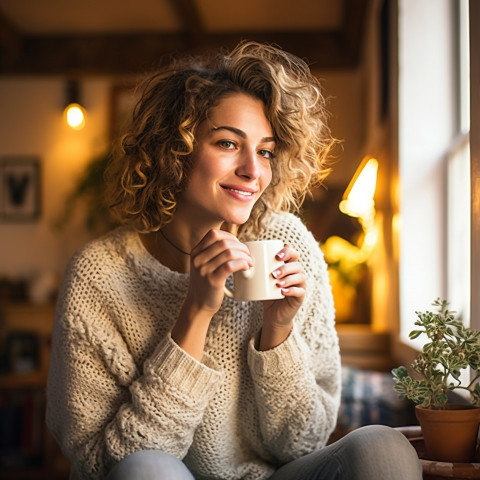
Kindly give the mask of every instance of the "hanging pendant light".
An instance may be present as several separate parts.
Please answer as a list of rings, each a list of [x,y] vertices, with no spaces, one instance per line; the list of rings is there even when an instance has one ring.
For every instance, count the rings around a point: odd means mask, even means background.
[[[64,112],[64,119],[68,126],[74,130],[81,130],[84,128],[86,121],[86,109],[81,105],[80,94],[80,86],[78,81],[74,80],[69,80],[66,84],[66,106]]]

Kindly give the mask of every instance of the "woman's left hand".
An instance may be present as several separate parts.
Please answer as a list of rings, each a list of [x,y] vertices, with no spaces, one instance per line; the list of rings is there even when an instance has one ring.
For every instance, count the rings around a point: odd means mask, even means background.
[[[293,318],[302,304],[304,299],[306,286],[306,280],[299,262],[298,263],[299,255],[297,251],[287,245],[276,255],[278,259],[284,261],[284,265],[277,268],[272,274],[277,281],[277,285],[282,289],[283,299],[263,301],[264,312],[262,329],[259,347],[260,350],[266,350],[275,347],[284,341],[288,336],[293,326]]]

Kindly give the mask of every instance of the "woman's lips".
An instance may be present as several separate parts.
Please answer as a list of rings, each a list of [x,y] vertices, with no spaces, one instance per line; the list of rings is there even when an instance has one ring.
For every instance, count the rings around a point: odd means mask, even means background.
[[[221,187],[230,195],[237,199],[244,200],[252,200],[255,196],[256,191],[250,188],[239,186],[222,185]]]

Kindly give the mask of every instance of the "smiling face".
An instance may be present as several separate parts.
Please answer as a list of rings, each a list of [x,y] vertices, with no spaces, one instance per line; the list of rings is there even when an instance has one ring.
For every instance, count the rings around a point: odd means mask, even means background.
[[[263,102],[245,94],[237,93],[223,98],[218,105],[212,108],[207,119],[198,128],[192,160],[192,168],[189,174],[187,185],[178,202],[176,215],[187,219],[194,224],[202,223],[216,228],[224,222],[240,225],[248,220],[253,206],[270,182],[272,177],[271,166],[275,144],[272,128],[265,115]]]

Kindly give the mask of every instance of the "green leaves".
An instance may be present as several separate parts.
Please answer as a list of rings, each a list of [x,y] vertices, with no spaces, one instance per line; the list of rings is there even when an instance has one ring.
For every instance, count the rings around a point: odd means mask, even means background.
[[[402,366],[392,369],[392,373],[395,379],[401,380],[408,376],[408,372],[406,368],[403,366]]]
[[[472,404],[477,405],[475,406],[480,406],[480,383],[476,383],[472,391],[471,392]]]
[[[409,333],[409,338],[411,339],[415,339],[420,336],[423,332],[422,330],[414,330]]]
[[[415,339],[424,334],[429,340],[424,345],[421,352],[411,366],[412,370],[418,375],[414,378],[410,376],[406,367],[402,366],[393,369],[394,389],[400,396],[405,397],[425,407],[442,408],[447,402],[447,394],[449,390],[459,389],[470,390],[472,403],[480,406],[480,387],[476,380],[480,377],[480,331],[465,327],[461,321],[455,318],[455,312],[448,310],[448,302],[437,298],[432,305],[438,308],[436,312],[416,312],[417,318],[415,324],[418,328],[410,332],[409,338]],[[461,385],[460,381],[461,371],[470,367],[476,371],[476,376],[468,386]]]

